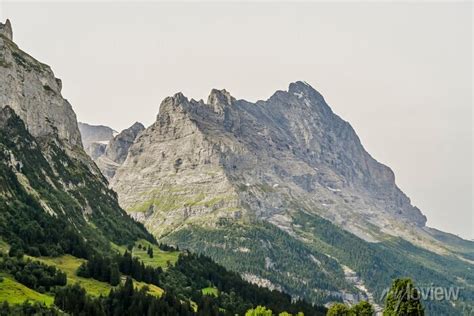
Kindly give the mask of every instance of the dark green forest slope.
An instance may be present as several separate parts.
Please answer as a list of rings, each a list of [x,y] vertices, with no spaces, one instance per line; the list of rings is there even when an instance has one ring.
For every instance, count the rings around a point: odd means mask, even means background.
[[[373,295],[375,302],[383,306],[384,292],[396,278],[408,277],[414,280],[419,286],[428,287],[459,288],[460,297],[453,306],[450,301],[436,301],[428,300],[423,303],[429,315],[463,315],[467,312],[473,312],[474,299],[474,271],[458,258],[453,256],[443,256],[415,246],[400,238],[395,238],[379,243],[369,243],[340,228],[321,217],[301,211],[293,213],[294,229],[312,242],[305,243],[270,224],[263,222],[250,225],[224,224],[217,229],[207,229],[200,227],[191,227],[179,231],[164,238],[166,242],[204,254],[235,271],[263,276],[274,284],[281,285],[285,291],[287,286],[297,290],[300,296],[320,304],[330,301],[339,300],[337,288],[345,288],[356,292],[353,285],[345,280],[341,265],[348,266],[359,272],[367,288]],[[299,272],[297,276],[281,272],[288,271],[285,262],[300,262]],[[315,262],[312,269],[305,268],[309,260]],[[324,290],[319,292],[307,290],[314,287]],[[298,278],[310,280],[310,282],[298,282]],[[236,249],[250,249],[245,252],[234,251]]]
[[[20,118],[8,106],[0,109],[0,234],[4,241],[31,255],[57,255],[68,253],[79,257],[86,258],[96,251],[109,249],[109,240],[118,244],[125,244],[142,238],[152,241],[153,239],[143,226],[133,220],[118,206],[115,193],[107,188],[104,181],[93,174],[87,165],[67,154],[59,140],[53,136],[38,141],[29,134]],[[77,152],[83,150],[76,147]]]

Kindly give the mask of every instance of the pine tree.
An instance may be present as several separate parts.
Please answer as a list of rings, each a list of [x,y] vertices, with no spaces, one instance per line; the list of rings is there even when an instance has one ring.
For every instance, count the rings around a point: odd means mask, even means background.
[[[383,313],[384,316],[395,316],[399,315],[412,316],[424,316],[424,309],[421,303],[421,298],[420,294],[414,285],[411,279],[405,278],[407,279],[397,279],[393,282],[390,290],[387,295],[385,309]]]
[[[115,262],[111,265],[110,276],[110,281],[109,283],[113,286],[115,286],[119,284],[120,282],[120,274],[118,266]]]

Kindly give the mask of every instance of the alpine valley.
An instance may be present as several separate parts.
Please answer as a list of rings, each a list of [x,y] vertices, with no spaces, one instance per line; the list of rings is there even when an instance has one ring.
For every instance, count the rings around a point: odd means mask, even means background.
[[[8,20],[0,25],[0,315],[242,315],[260,305],[279,313],[325,315],[326,308],[303,301],[295,301],[288,295],[249,283],[236,273],[226,269],[205,257],[158,243],[142,224],[135,221],[119,206],[116,193],[109,188],[107,181],[91,158],[85,152],[75,113],[69,103],[61,95],[61,81],[55,77],[50,67],[38,61],[23,51],[14,43],[11,25]],[[126,158],[121,150],[133,142],[136,131],[143,127],[137,125],[130,131],[116,135],[101,155],[118,165]],[[89,154],[98,132],[104,133],[99,138],[114,137],[114,130],[98,128],[88,136],[84,134]],[[88,127],[81,124],[83,134]]]
[[[471,315],[474,311],[474,243],[426,226],[426,217],[396,185],[394,173],[367,153],[352,126],[333,112],[319,92],[304,81],[293,82],[285,91],[277,91],[268,99],[254,103],[237,99],[225,90],[212,90],[207,101],[190,99],[179,93],[163,99],[155,122],[147,128],[138,122],[119,133],[110,127],[78,123],[72,107],[61,95],[62,84],[49,67],[24,52],[14,43],[11,25],[8,19],[0,28],[0,299],[5,303],[0,308],[0,315],[64,315],[272,315],[252,311],[260,305],[271,309],[275,315],[297,314],[324,315],[328,306],[337,301],[351,305],[367,300],[380,312],[393,279],[410,277],[418,287],[460,289],[457,300],[422,300],[426,315]]]

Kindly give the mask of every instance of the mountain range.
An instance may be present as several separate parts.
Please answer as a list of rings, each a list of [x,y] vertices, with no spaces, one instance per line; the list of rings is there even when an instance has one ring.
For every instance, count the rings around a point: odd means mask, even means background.
[[[62,84],[49,67],[24,52],[14,43],[11,23],[0,24],[0,222],[0,254],[5,249],[11,258],[0,256],[0,275],[17,288],[29,285],[30,297],[45,297],[45,303],[56,293],[67,296],[58,282],[56,291],[49,291],[21,277],[25,259],[50,264],[67,274],[67,282],[77,281],[94,300],[85,299],[84,305],[104,306],[104,311],[114,303],[114,291],[145,287],[145,293],[185,313],[215,313],[240,314],[257,305],[271,306],[274,311],[305,311],[308,316],[325,313],[323,305],[340,300],[351,304],[367,299],[380,311],[387,290],[394,278],[409,277],[422,287],[461,288],[460,297],[455,301],[424,301],[426,312],[435,315],[460,315],[474,312],[474,243],[426,226],[427,218],[396,185],[393,171],[373,158],[365,149],[351,125],[333,112],[320,93],[304,81],[292,82],[286,90],[276,91],[270,98],[254,103],[234,98],[227,90],[212,89],[207,101],[189,99],[180,92],[163,100],[154,123],[146,128],[138,122],[118,134],[113,128],[79,123],[71,105],[61,94]],[[57,295],[55,305],[72,313],[66,299],[60,300]],[[16,293],[5,286],[0,289],[0,300]],[[111,303],[102,298],[110,292]]]
[[[120,204],[132,217],[143,223],[159,240],[210,256],[218,262],[240,273],[249,281],[323,304],[339,296],[351,302],[359,297],[374,298],[373,303],[380,303],[381,294],[393,278],[403,275],[410,276],[424,285],[435,281],[446,285],[464,287],[467,294],[472,292],[473,243],[426,226],[426,217],[397,186],[391,169],[377,161],[366,152],[353,128],[331,110],[320,93],[305,82],[295,82],[285,91],[277,91],[267,100],[254,103],[236,99],[226,90],[212,90],[206,102],[189,99],[179,93],[162,101],[155,123],[140,133],[129,149],[127,157],[109,180],[112,189],[118,193]]]

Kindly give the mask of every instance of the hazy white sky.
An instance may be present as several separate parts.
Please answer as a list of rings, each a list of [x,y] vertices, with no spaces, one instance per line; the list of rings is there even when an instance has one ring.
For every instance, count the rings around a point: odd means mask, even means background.
[[[14,39],[21,48],[52,67],[56,75],[63,80],[63,94],[72,104],[80,121],[108,125],[118,130],[128,127],[136,120],[148,125],[154,121],[161,99],[180,90],[189,97],[206,99],[211,88],[226,88],[236,97],[252,101],[268,98],[276,89],[286,89],[291,81],[305,80],[323,94],[333,110],[353,125],[366,148],[375,158],[394,169],[398,185],[428,217],[428,225],[469,238],[474,238],[473,192],[472,57],[472,4],[467,2],[454,4],[444,3],[311,3],[175,3],[65,3],[53,2],[18,3],[0,0],[0,19],[10,18],[13,24]]]

